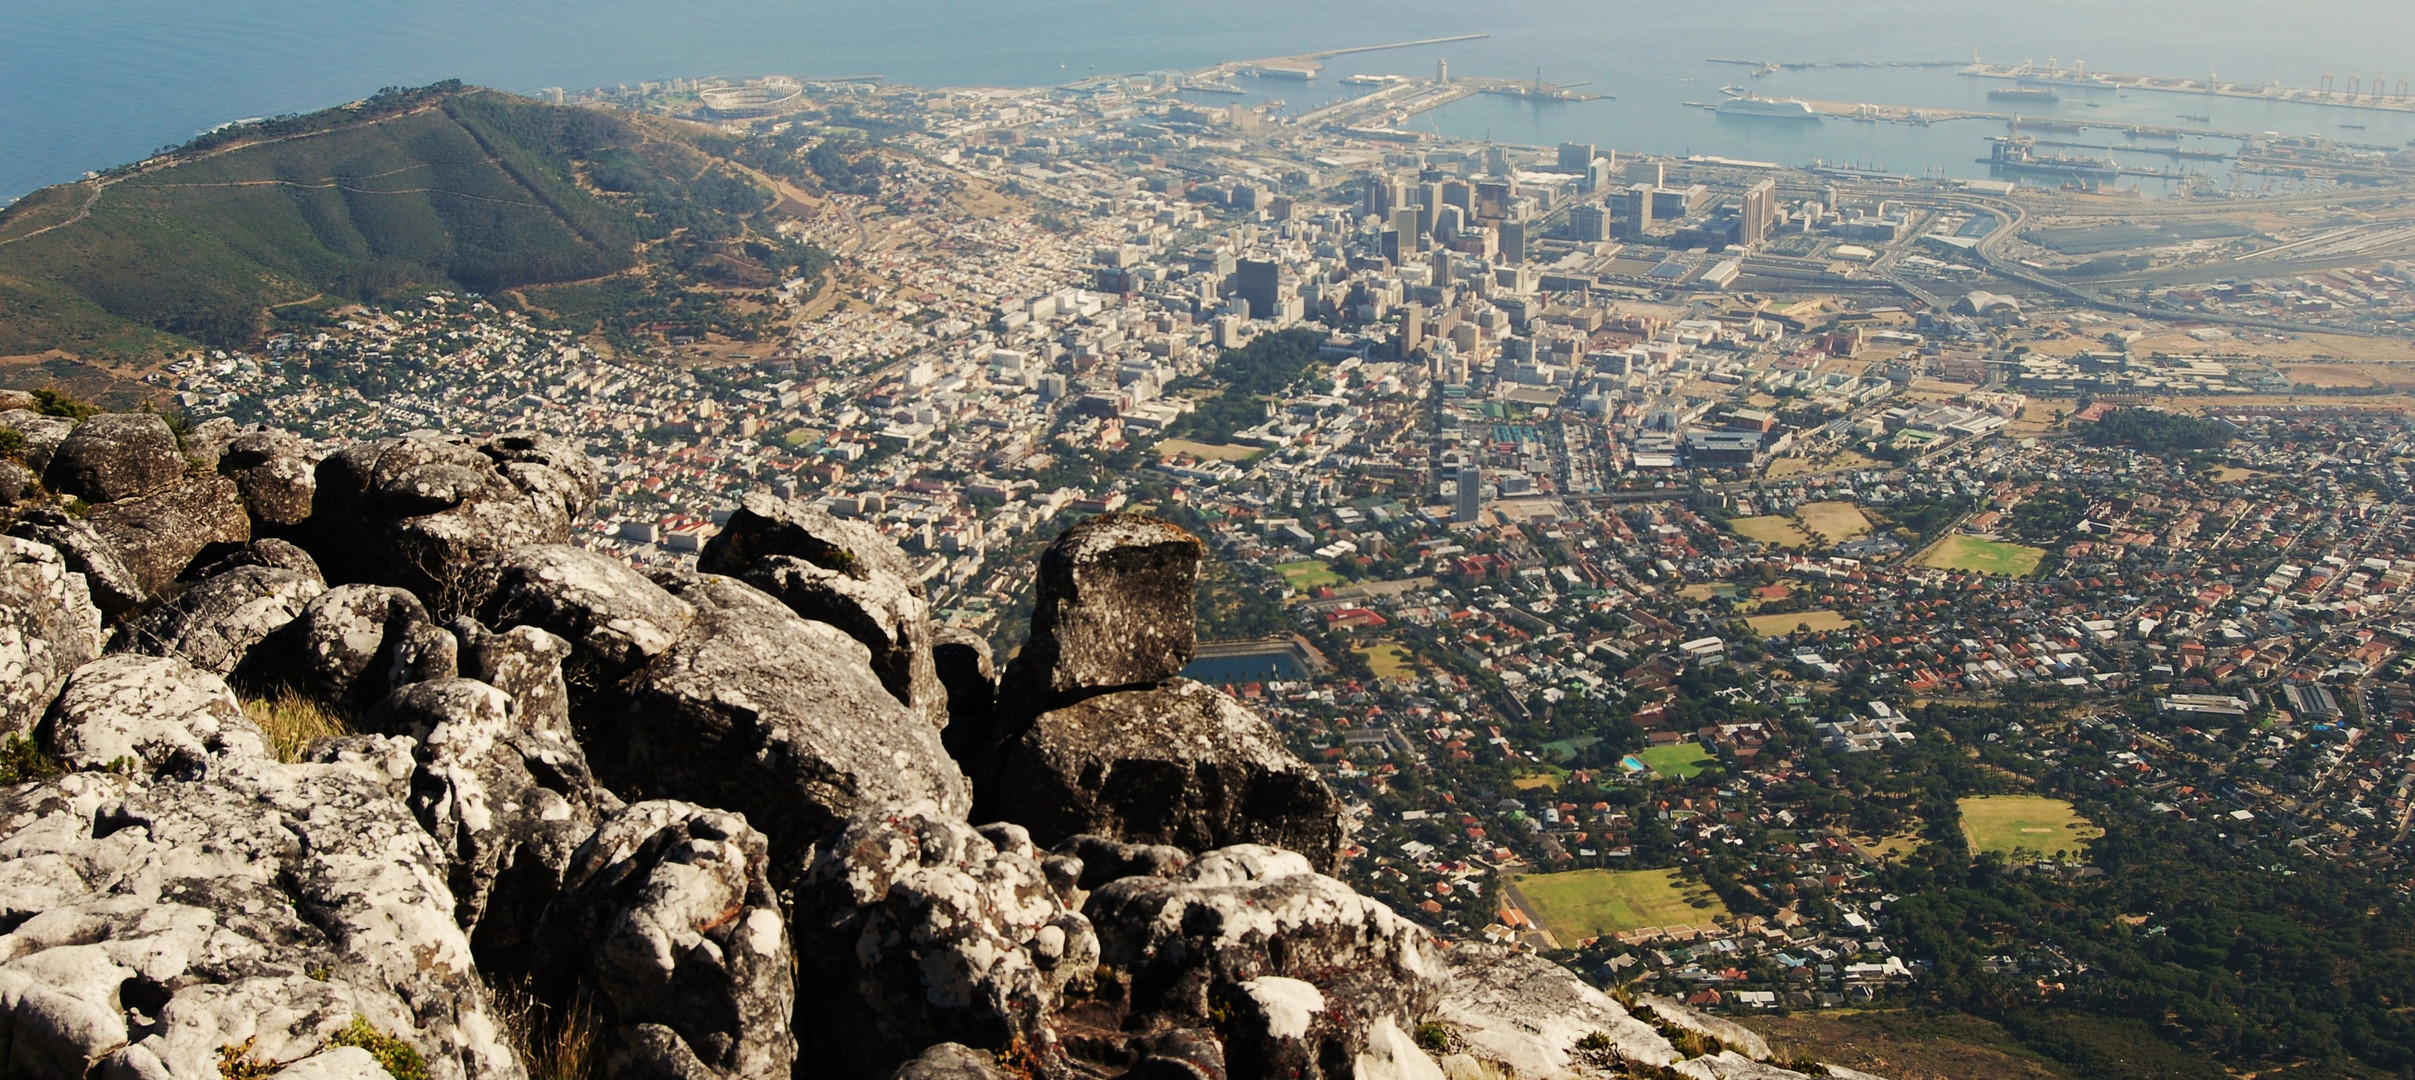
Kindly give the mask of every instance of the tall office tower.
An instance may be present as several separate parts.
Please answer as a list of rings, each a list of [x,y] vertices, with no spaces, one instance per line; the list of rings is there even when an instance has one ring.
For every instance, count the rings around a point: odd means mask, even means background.
[[[1610,217],[1605,207],[1599,203],[1588,201],[1570,208],[1568,219],[1568,230],[1572,239],[1582,242],[1592,242],[1610,239]]]
[[[1556,171],[1563,174],[1588,175],[1596,156],[1595,144],[1568,142],[1562,142],[1557,149]]]
[[[1436,238],[1443,240],[1455,239],[1467,226],[1467,213],[1456,205],[1444,205],[1438,213],[1434,231]]]
[[[1422,222],[1424,207],[1416,205],[1403,205],[1394,207],[1391,218],[1391,229],[1398,234],[1398,255],[1402,258],[1423,249],[1420,238],[1423,233]]]
[[[1629,187],[1622,206],[1624,212],[1620,219],[1620,235],[1629,238],[1640,238],[1647,234],[1653,222],[1653,204],[1656,191],[1655,184],[1637,183]]]
[[[1425,332],[1424,311],[1421,304],[1411,303],[1404,306],[1400,347],[1403,357],[1414,353],[1423,345]]]
[[[1504,262],[1515,264],[1524,262],[1527,257],[1527,225],[1525,221],[1502,221],[1497,227],[1499,255]]]
[[[1459,522],[1476,522],[1482,511],[1482,468],[1474,462],[1460,466],[1457,478],[1457,506],[1455,520]]]
[[[1453,179],[1442,182],[1442,205],[1455,207],[1465,212],[1471,212],[1473,208],[1473,186],[1464,180]]]
[[[1237,264],[1236,283],[1238,295],[1248,303],[1250,317],[1260,319],[1272,319],[1279,309],[1282,297],[1278,262],[1273,260],[1241,259]]]
[[[1369,174],[1363,178],[1364,189],[1362,211],[1365,216],[1387,218],[1390,212],[1391,182],[1379,174]]]
[[[1423,231],[1431,232],[1435,219],[1435,212],[1445,204],[1443,196],[1443,185],[1439,182],[1428,182],[1418,186],[1418,201],[1423,211],[1420,217],[1420,226]]]
[[[1739,242],[1748,247],[1765,242],[1774,225],[1776,214],[1776,187],[1774,179],[1763,179],[1749,187],[1744,196]]]
[[[1500,220],[1507,217],[1517,195],[1517,187],[1514,180],[1501,181],[1484,181],[1476,184],[1473,217],[1486,220]]]
[[[1623,171],[1624,177],[1629,184],[1644,184],[1656,188],[1665,185],[1665,171],[1660,163],[1641,160],[1634,160],[1627,163]]]
[[[1594,160],[1586,174],[1586,190],[1597,192],[1605,192],[1614,188],[1620,174],[1614,156],[1599,158]]]
[[[1489,146],[1486,151],[1485,161],[1488,174],[1497,176],[1508,175],[1512,170],[1509,162],[1507,148],[1498,146]]]

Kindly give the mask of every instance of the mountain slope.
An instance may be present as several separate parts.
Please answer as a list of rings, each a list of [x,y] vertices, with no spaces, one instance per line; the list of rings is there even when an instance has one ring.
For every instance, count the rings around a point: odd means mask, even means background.
[[[351,106],[220,133],[94,181],[37,191],[0,216],[0,357],[54,350],[125,357],[162,352],[188,343],[247,345],[268,325],[270,308],[320,298],[364,299],[422,286],[449,286],[484,292],[606,276],[636,266],[644,243],[686,230],[724,237],[745,232],[737,221],[768,206],[771,197],[697,144],[718,137],[699,128],[589,109],[556,107],[491,91],[445,85],[390,93]]]

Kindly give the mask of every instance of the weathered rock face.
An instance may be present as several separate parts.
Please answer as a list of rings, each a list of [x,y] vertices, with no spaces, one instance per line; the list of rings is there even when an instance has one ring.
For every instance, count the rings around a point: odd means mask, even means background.
[[[1182,849],[1168,845],[1130,844],[1091,834],[1083,834],[1064,839],[1051,849],[1053,854],[1079,860],[1081,870],[1077,883],[1082,890],[1094,890],[1109,882],[1136,876],[1175,878],[1191,863],[1193,857]]]
[[[164,591],[198,561],[211,561],[251,540],[250,522],[233,481],[214,475],[190,476],[160,491],[139,498],[94,505],[85,517],[96,533],[111,544],[146,595]]]
[[[986,638],[963,629],[948,629],[940,632],[932,650],[934,668],[947,696],[951,749],[964,737],[977,738],[986,725],[996,703],[997,673],[991,648]]]
[[[109,618],[114,618],[146,601],[149,596],[112,544],[100,536],[86,521],[54,508],[42,508],[25,513],[9,526],[8,535],[48,545],[60,554],[70,571],[83,575],[93,603]]]
[[[1516,1075],[1555,1075],[1569,1070],[1621,1061],[1643,1066],[1671,1066],[1682,1056],[1659,1032],[1562,967],[1530,954],[1478,945],[1463,945],[1446,956],[1436,1019],[1451,1028],[1468,1059],[1514,1070]],[[1579,1045],[1597,1034],[1608,1046],[1596,1049]]]
[[[394,793],[400,780],[366,753],[340,764],[287,766],[236,755],[221,756],[206,782],[150,782],[90,772],[0,792],[0,926],[0,999],[11,1003],[10,1073],[32,1076],[218,1077],[222,1047],[249,1045],[250,1061],[287,1062],[316,1057],[356,1018],[413,1046],[434,1078],[518,1078],[523,1071],[498,1039],[465,938],[452,921],[441,858]]]
[[[1207,853],[1173,878],[1133,877],[1110,883],[1091,895],[1085,910],[1098,931],[1102,962],[1122,978],[1067,1014],[1059,1034],[1086,1059],[1132,1064],[1163,1051],[1134,1044],[1135,1032],[1211,1029],[1224,1016],[1221,1065],[1236,1076],[1342,1076],[1368,1048],[1378,1024],[1426,1015],[1438,995],[1440,963],[1422,930],[1335,879],[1316,874],[1298,854],[1245,845]]]
[[[572,517],[593,498],[597,476],[593,463],[567,441],[548,436],[508,435],[477,441],[412,436],[353,446],[319,463],[309,545],[334,581],[393,585],[411,590],[441,619],[460,614],[473,576],[488,557],[527,545],[566,543]]]
[[[339,585],[310,600],[262,655],[257,678],[264,682],[281,682],[313,698],[349,709],[364,708],[384,698],[391,689],[396,649],[420,627],[434,626],[421,603],[405,590],[386,586]]]
[[[0,456],[0,507],[10,506],[37,494],[39,489],[39,475],[17,461]]]
[[[1040,562],[1029,642],[1017,659],[1009,679],[1042,694],[1064,696],[1155,683],[1175,676],[1193,657],[1196,645],[1194,598],[1202,546],[1196,537],[1175,526],[1138,515],[1112,514],[1091,518],[1068,529],[1047,550]]]
[[[39,720],[75,669],[97,656],[103,642],[100,613],[91,604],[80,576],[70,571],[58,553],[49,547],[14,537],[0,537],[0,734],[25,731]]]
[[[154,656],[174,656],[222,676],[233,676],[257,645],[293,621],[326,588],[308,557],[285,542],[271,539],[213,567],[207,575],[165,603],[135,616],[120,632],[111,650]]]
[[[457,923],[469,933],[490,975],[523,966],[539,916],[558,891],[573,852],[594,832],[598,819],[621,804],[597,788],[580,747],[561,732],[535,729],[525,723],[519,704],[500,689],[471,679],[443,678],[399,687],[370,712],[371,728],[411,738],[417,745],[408,801],[415,816],[444,853]]]
[[[1168,844],[1196,851],[1242,843],[1260,843],[1302,852],[1320,869],[1334,866],[1340,838],[1340,804],[1313,769],[1288,751],[1265,720],[1220,691],[1186,680],[1175,680],[1164,687],[1099,694],[1074,701],[1007,728],[1010,734],[970,764],[978,781],[975,817],[1016,821],[1047,845],[1084,832],[1133,843]]]
[[[137,497],[163,488],[183,477],[186,466],[174,433],[160,416],[144,413],[97,415],[76,426],[51,455],[43,476],[49,489],[97,503]]]
[[[514,549],[490,560],[471,589],[469,605],[483,623],[494,627],[537,626],[574,646],[565,675],[585,689],[607,685],[669,649],[696,619],[695,609],[618,560],[567,545],[547,544]]]
[[[955,1041],[993,1050],[1017,1048],[1045,1061],[1060,1056],[1046,1022],[1066,988],[1089,985],[1099,948],[1072,886],[1080,868],[1038,851],[1014,825],[977,830],[932,803],[924,801],[864,810],[819,844],[795,891],[796,945],[801,969],[818,973],[801,987],[798,1033],[806,1059],[828,1062],[842,1075],[879,1076],[936,1041]]]
[[[227,442],[215,459],[215,470],[233,479],[247,504],[255,533],[272,532],[300,525],[312,514],[316,489],[315,468],[307,445],[299,438],[285,432],[262,429],[237,435]]]
[[[775,597],[805,618],[834,625],[867,646],[877,675],[894,696],[941,727],[947,723],[945,691],[937,676],[932,655],[933,640],[926,594],[909,561],[891,540],[868,524],[835,518],[804,503],[758,494],[748,496],[722,531],[709,541],[698,559],[700,571],[737,577]]]
[[[834,628],[799,617],[771,597],[726,576],[697,575],[666,581],[668,591],[697,609],[696,621],[682,639],[579,714],[582,736],[603,780],[626,799],[675,798],[737,811],[770,837],[776,866],[801,866],[807,847],[860,807],[925,798],[958,815],[970,804],[966,783],[929,722],[905,709],[872,677],[865,648]]]
[[[0,428],[18,432],[25,440],[23,459],[30,468],[38,473],[45,471],[56,450],[74,430],[77,424],[65,418],[42,415],[27,408],[10,408],[0,412]]]
[[[112,655],[87,663],[74,672],[41,728],[44,746],[69,768],[105,770],[121,762],[131,763],[143,776],[203,780],[216,760],[230,756],[254,760],[266,756],[265,741],[222,678],[172,657]]]
[[[930,1047],[914,1059],[899,1066],[889,1080],[1011,1080],[1012,1075],[999,1067],[994,1054],[982,1052],[956,1043],[941,1043]]]
[[[797,1052],[789,1026],[795,998],[788,935],[765,870],[769,843],[740,816],[666,800],[633,804],[604,821],[571,862],[562,893],[545,915],[535,969],[540,997],[563,1005],[586,993],[601,1013],[605,1076],[786,1080]]]
[[[510,695],[519,708],[521,724],[534,733],[550,734],[566,742],[576,741],[570,722],[569,697],[562,665],[572,654],[571,646],[561,638],[536,627],[520,626],[497,633],[466,617],[454,621],[453,632],[461,647],[461,673],[495,687]]]

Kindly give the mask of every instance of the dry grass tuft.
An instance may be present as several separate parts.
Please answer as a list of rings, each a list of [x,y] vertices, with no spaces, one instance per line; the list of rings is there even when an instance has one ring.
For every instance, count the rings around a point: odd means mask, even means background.
[[[294,762],[319,738],[354,734],[353,726],[345,716],[316,701],[285,690],[272,698],[248,700],[244,704],[245,713],[265,734],[274,757],[281,762]]]
[[[565,1010],[556,1010],[539,1001],[522,983],[492,988],[492,1004],[508,1043],[532,1080],[595,1080],[600,1074],[600,1040],[601,1018],[584,994]]]

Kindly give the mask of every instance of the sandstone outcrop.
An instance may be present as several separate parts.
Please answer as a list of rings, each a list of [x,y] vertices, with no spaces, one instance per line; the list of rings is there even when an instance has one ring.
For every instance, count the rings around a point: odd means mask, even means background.
[[[196,780],[206,778],[214,761],[221,758],[258,759],[266,755],[264,738],[222,678],[173,657],[110,655],[84,665],[73,673],[42,727],[44,747],[70,769],[130,768],[145,776]]]
[[[738,811],[771,839],[775,863],[798,866],[810,844],[865,806],[925,799],[960,817],[971,801],[964,775],[942,749],[937,728],[896,701],[872,674],[868,653],[860,643],[826,624],[805,620],[764,593],[731,578],[699,574],[666,581],[669,592],[696,609],[695,622],[679,641],[620,682],[608,701],[580,709],[578,720],[605,783],[628,800],[677,799]]]
[[[1046,551],[1040,560],[1030,638],[1011,675],[1039,694],[1062,696],[1156,683],[1176,675],[1192,659],[1196,646],[1194,595],[1203,547],[1197,538],[1173,525],[1136,515],[1112,514],[1086,520],[1066,530]]]
[[[258,644],[294,621],[326,588],[309,556],[281,540],[264,540],[205,570],[199,580],[167,601],[134,617],[121,629],[112,647],[113,651],[177,657],[222,676],[233,676]]]
[[[186,464],[174,433],[160,416],[145,413],[97,415],[76,426],[55,448],[44,471],[44,484],[53,491],[98,503],[134,498],[168,486],[184,475]]]
[[[902,551],[876,528],[833,517],[806,504],[757,495],[747,497],[722,532],[708,542],[698,561],[700,571],[735,576],[777,598],[802,617],[835,626],[866,646],[879,679],[891,694],[941,727],[947,723],[946,693],[934,667],[932,625],[924,589]]]
[[[190,568],[212,562],[251,541],[250,522],[233,481],[207,474],[187,477],[163,489],[137,498],[94,505],[86,512],[86,522],[112,546],[145,595],[156,595],[170,589]]]
[[[469,591],[467,604],[484,624],[497,627],[534,626],[560,637],[574,647],[565,674],[582,688],[606,686],[669,649],[697,618],[694,608],[618,560],[566,545],[544,544],[512,549],[487,562]]]
[[[480,440],[414,436],[353,445],[319,462],[308,543],[333,582],[383,584],[409,589],[441,619],[463,613],[467,589],[486,558],[523,546],[567,542],[571,518],[593,498],[597,478],[594,464],[568,442],[551,436],[509,434]]]
[[[236,435],[213,455],[213,469],[235,481],[251,517],[255,534],[289,530],[306,522],[313,512],[316,489],[315,464],[304,441],[285,432],[263,429]]]
[[[16,432],[24,439],[22,459],[36,473],[44,472],[57,449],[76,428],[75,422],[66,418],[43,415],[28,408],[9,408],[0,411],[0,428]]]
[[[46,545],[59,552],[68,569],[83,576],[92,602],[106,617],[114,618],[144,603],[150,597],[112,543],[100,536],[87,522],[55,508],[41,508],[22,514],[6,529],[8,535]]]
[[[794,972],[786,927],[765,871],[769,843],[740,816],[667,800],[631,805],[604,821],[572,859],[562,893],[547,912],[538,940],[537,983],[544,998],[565,1004],[586,997],[600,1012],[601,1054],[607,1076],[779,1080],[790,1077],[797,1050],[788,1026],[794,1005]],[[824,1060],[803,1076],[819,1073],[830,1065]]]
[[[87,595],[81,576],[72,572],[55,549],[15,537],[0,537],[0,734],[25,731],[39,720],[73,671],[99,654],[103,641],[100,614]]]
[[[819,845],[795,892],[797,953],[801,966],[825,975],[802,988],[799,1034],[809,1060],[831,1062],[847,1075],[880,1076],[935,1042],[956,1041],[991,1048],[1017,1047],[1044,1062],[1061,1056],[1048,1023],[1067,988],[1088,986],[1099,958],[1099,946],[1072,886],[1079,870],[1035,848],[1022,830],[1010,825],[976,830],[928,800],[861,811]]]

